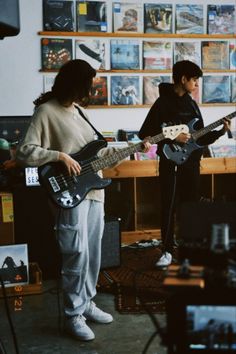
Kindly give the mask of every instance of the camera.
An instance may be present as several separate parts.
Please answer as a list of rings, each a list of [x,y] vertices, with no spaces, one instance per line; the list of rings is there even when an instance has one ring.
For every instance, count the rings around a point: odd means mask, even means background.
[[[166,344],[168,348],[168,354],[230,354],[236,352],[236,255],[235,248],[236,226],[236,202],[185,203],[182,208],[179,221],[179,266],[170,266],[164,284],[170,286],[171,292],[166,304],[167,322],[167,333]]]
[[[203,290],[192,289],[177,292],[170,297],[167,302],[167,312],[168,354],[211,354],[224,353],[230,354],[236,352],[236,289],[222,289],[212,293],[211,289]]]

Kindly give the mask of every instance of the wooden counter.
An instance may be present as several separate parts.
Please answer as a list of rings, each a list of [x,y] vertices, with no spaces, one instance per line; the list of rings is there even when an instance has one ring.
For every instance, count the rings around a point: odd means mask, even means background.
[[[123,161],[121,164],[114,168],[109,168],[104,170],[104,177],[115,178],[143,177],[147,177],[158,176],[158,162],[154,160],[145,160],[143,161],[132,160],[128,161]],[[201,174],[215,174],[236,173],[236,157],[231,157],[229,158],[203,158],[201,161]]]

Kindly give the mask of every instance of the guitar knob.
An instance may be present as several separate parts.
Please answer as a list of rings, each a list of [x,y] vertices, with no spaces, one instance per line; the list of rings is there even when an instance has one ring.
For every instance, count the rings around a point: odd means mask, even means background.
[[[181,161],[185,161],[186,159],[187,158],[183,157],[182,156]]]

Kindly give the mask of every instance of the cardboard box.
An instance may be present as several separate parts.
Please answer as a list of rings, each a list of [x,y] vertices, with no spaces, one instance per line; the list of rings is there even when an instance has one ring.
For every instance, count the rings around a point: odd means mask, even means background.
[[[14,244],[14,220],[13,201],[13,197],[12,193],[6,192],[0,192],[0,245],[3,245]]]

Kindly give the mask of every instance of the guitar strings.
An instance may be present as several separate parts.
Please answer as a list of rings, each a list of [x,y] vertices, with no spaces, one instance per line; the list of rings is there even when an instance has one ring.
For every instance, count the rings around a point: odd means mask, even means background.
[[[69,183],[74,181],[74,178],[82,176],[90,173],[91,172],[97,172],[100,170],[102,170],[102,168],[97,170],[97,171],[93,168],[92,164],[97,162],[96,161],[95,159],[94,161],[87,163],[82,166],[81,173],[78,175],[74,175],[72,176],[68,174],[61,175],[55,176],[55,178],[57,181],[59,186],[60,186],[65,183],[64,182],[63,179],[64,179]],[[118,157],[120,153],[121,156],[122,155],[121,152],[117,151]],[[110,156],[111,161],[112,160],[112,156]],[[106,156],[106,158],[109,158],[109,156]],[[117,161],[112,161],[113,163]],[[123,158],[125,157],[123,156],[122,156]]]

